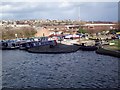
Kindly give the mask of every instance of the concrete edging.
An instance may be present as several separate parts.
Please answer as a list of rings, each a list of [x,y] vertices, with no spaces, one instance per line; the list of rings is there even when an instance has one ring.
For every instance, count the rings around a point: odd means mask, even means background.
[[[52,49],[52,48],[49,48],[47,47],[45,48],[46,50],[43,50],[41,47],[37,47],[40,48],[41,50],[38,49],[37,48],[31,48],[26,51],[30,52],[30,53],[39,53],[39,54],[64,54],[64,53],[72,53],[75,52],[79,50],[79,46],[76,46],[75,45],[71,47],[71,46],[68,46],[68,47],[60,47],[60,49],[57,49],[57,48],[54,49],[54,48]],[[59,48],[59,47],[58,47]],[[61,50],[60,50],[61,49]]]
[[[120,52],[109,50],[107,50],[103,48],[100,48],[96,50],[97,55],[98,54],[107,55],[120,58]]]

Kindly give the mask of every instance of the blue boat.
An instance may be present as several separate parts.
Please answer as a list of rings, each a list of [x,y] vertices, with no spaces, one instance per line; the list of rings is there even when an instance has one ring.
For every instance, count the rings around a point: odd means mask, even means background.
[[[49,41],[39,41],[25,42],[21,42],[19,46],[19,49],[22,50],[26,50],[30,48],[41,46],[49,45],[50,47],[55,46],[57,45],[56,40],[51,40]]]

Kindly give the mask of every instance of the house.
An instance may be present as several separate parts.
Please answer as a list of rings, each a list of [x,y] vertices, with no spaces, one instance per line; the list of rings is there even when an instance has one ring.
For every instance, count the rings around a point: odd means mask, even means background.
[[[56,26],[44,26],[44,28],[49,30],[51,36],[51,34],[55,34],[53,35],[57,34],[55,35],[64,34],[72,34],[70,33],[74,34],[78,32],[76,31],[78,31],[80,26],[78,25],[58,25]]]
[[[42,27],[38,29],[37,30],[37,34],[36,32],[35,37],[39,37],[48,36],[50,35],[50,31],[47,29]]]

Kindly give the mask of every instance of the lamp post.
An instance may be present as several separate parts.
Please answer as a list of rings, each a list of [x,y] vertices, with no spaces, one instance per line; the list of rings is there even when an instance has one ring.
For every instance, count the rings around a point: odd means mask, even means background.
[[[15,36],[16,40],[18,37],[16,33]]]

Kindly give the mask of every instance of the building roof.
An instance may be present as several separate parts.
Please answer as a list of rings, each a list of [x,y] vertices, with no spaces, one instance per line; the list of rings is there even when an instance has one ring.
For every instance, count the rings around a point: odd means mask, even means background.
[[[117,25],[115,24],[106,24],[100,23],[98,24],[85,24],[82,26],[108,26]]]

